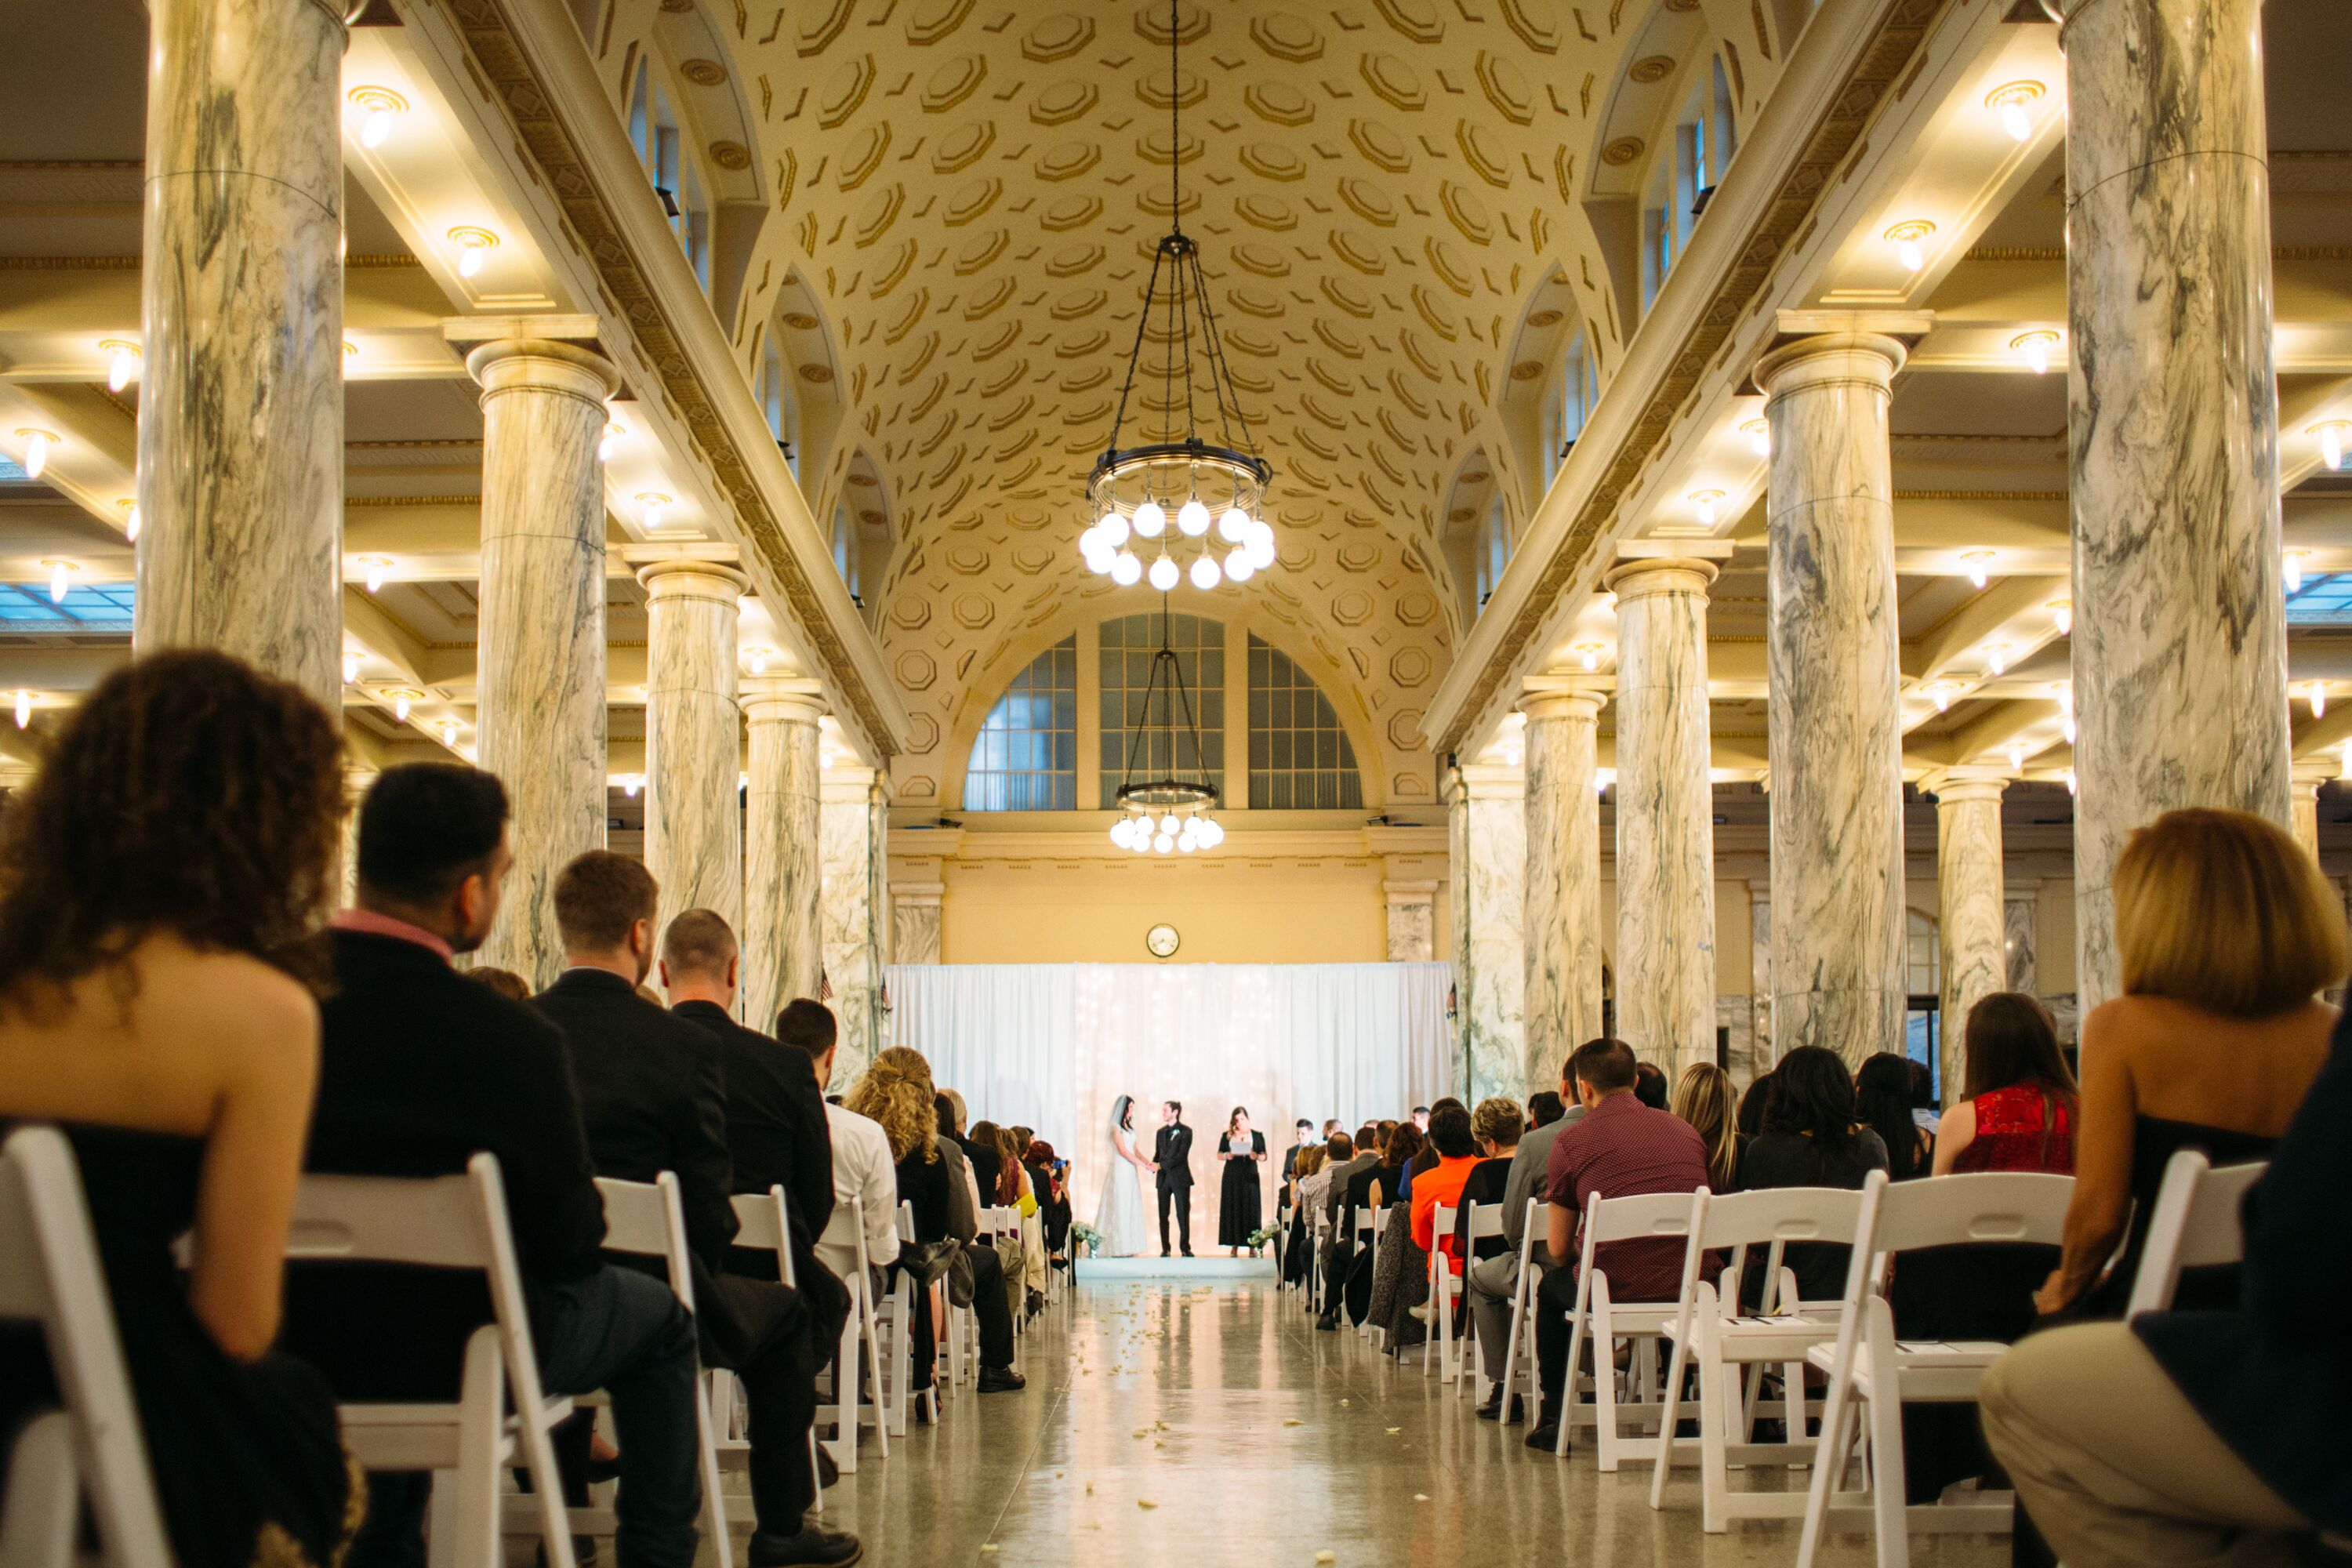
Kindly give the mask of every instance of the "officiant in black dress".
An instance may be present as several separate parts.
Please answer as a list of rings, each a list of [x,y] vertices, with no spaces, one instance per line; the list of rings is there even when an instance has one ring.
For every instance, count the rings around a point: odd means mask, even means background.
[[[1252,1129],[1244,1108],[1234,1107],[1226,1131],[1219,1140],[1218,1159],[1225,1165],[1222,1181],[1218,1243],[1236,1253],[1250,1245],[1250,1238],[1262,1223],[1262,1193],[1258,1164],[1267,1157],[1265,1135]]]

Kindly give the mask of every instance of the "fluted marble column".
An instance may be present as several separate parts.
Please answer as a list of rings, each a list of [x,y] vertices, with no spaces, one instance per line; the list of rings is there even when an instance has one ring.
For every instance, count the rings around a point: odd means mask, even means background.
[[[883,1007],[887,946],[887,805],[876,769],[853,766],[827,768],[823,774],[820,838],[823,871],[821,919],[824,976],[840,1031],[840,1055],[835,1073],[842,1082],[855,1077],[888,1041]]]
[[[224,649],[297,684],[341,713],[342,443],[341,61],[345,41],[341,5],[326,0],[152,0],[142,276],[143,350],[137,447],[142,532],[136,547],[135,647],[202,646]]]
[[[1430,962],[1434,956],[1434,903],[1437,883],[1428,880],[1386,880],[1382,884],[1386,908],[1386,956],[1389,962]]]
[[[2340,769],[2323,763],[2297,762],[2293,766],[2291,775],[2293,829],[2296,840],[2315,860],[2318,857],[2318,793],[2326,783],[2339,776]]]
[[[1594,690],[1538,689],[1522,699],[1526,777],[1525,829],[1528,851],[1524,890],[1525,974],[1523,1005],[1531,1089],[1549,1082],[1573,1048],[1601,1033],[1601,938],[1599,913],[1599,800],[1594,785],[1597,715],[1607,697]]]
[[[942,910],[945,888],[942,882],[893,884],[889,889],[893,916],[891,962],[899,964],[935,964],[942,962]]]
[[[1691,1061],[1713,1061],[1716,1007],[1713,826],[1706,625],[1707,587],[1717,574],[1713,563],[1694,558],[1626,560],[1610,572],[1606,584],[1618,596],[1619,652],[1615,705],[1618,931],[1616,984],[1618,1035],[1674,1078]]]
[[[1985,996],[2007,988],[2008,964],[2003,843],[2000,812],[2006,782],[1995,775],[1962,775],[1930,782],[1937,799],[1941,1037],[1940,1085],[1942,1102],[1947,1108],[1958,1102],[1966,1081],[1965,1029],[1969,1010]]]
[[[648,595],[649,645],[646,720],[646,862],[660,887],[660,923],[688,908],[713,909],[741,932],[742,860],[739,780],[743,771],[741,717],[737,700],[737,621],[746,579],[732,568],[706,562],[677,560],[651,563],[637,574]]]
[[[2240,807],[2291,826],[2261,0],[2070,0],[2062,34],[2067,77],[2070,504],[2074,545],[2073,677],[2077,723],[2075,860],[2079,997],[2085,1014],[2118,991],[2111,873],[2127,834],[2168,809],[2197,805]]]
[[[803,678],[772,678],[747,682],[741,699],[749,734],[745,824],[744,1016],[747,1026],[771,1033],[783,1006],[794,999],[818,997],[823,979],[820,724],[824,710],[815,681]]]
[[[598,356],[572,344],[522,338],[484,343],[468,354],[467,368],[481,386],[484,435],[478,635],[478,763],[504,781],[509,801],[509,847],[515,861],[499,921],[481,950],[481,963],[519,973],[536,991],[561,973],[564,951],[553,912],[554,879],[572,857],[605,845],[607,776],[606,517],[597,450],[607,419],[604,403],[618,383],[613,368]]]
[[[1888,417],[1889,386],[1906,354],[1895,339],[1856,331],[1802,338],[1768,354],[1756,369],[1771,427],[1768,522],[1768,662],[1772,774],[1769,797],[1771,880],[1782,920],[1771,963],[1776,1048],[1823,1046],[1854,1065],[1877,1050],[1900,1050],[1905,1006],[1900,676]]]
[[[1523,1005],[1525,833],[1522,772],[1517,767],[1473,763],[1454,770],[1448,794],[1457,924],[1454,935],[1457,1029],[1468,1081],[1467,1102],[1499,1094],[1523,1098],[1528,1089]]]

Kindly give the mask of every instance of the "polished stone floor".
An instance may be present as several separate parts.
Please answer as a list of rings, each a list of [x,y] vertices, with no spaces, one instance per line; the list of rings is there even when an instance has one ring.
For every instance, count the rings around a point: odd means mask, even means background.
[[[1603,1477],[1584,1450],[1564,1462],[1522,1449],[1518,1434],[1474,1420],[1469,1402],[1410,1363],[1401,1369],[1351,1334],[1317,1334],[1297,1301],[1267,1282],[1215,1285],[1170,1281],[1087,1285],[1061,1300],[1020,1342],[1029,1389],[1014,1395],[956,1394],[940,1427],[912,1431],[882,1460],[867,1437],[863,1468],[827,1495],[827,1522],[862,1533],[871,1563],[897,1568],[1058,1563],[1182,1568],[1220,1564],[1514,1568],[1520,1564],[1790,1564],[1795,1557],[1795,1527],[1748,1523],[1713,1538],[1698,1530],[1695,1483],[1683,1481],[1668,1511],[1650,1510],[1646,1465]],[[1912,1551],[1919,1563],[1988,1568],[2009,1560],[2005,1537],[1916,1537]],[[1866,1537],[1833,1538],[1820,1561],[1846,1567],[1874,1561]]]

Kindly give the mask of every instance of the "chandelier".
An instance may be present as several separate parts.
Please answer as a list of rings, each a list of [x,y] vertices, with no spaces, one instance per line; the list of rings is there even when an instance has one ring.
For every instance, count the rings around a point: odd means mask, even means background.
[[[1170,643],[1167,602],[1163,592],[1162,646],[1153,656],[1141,710],[1130,736],[1116,802],[1123,816],[1110,828],[1109,837],[1117,847],[1137,853],[1177,854],[1214,847],[1223,840],[1224,831],[1210,814],[1219,799],[1208,774],[1200,726],[1182,678],[1180,662]],[[1138,754],[1154,730],[1167,736],[1167,777],[1137,779]],[[1189,732],[1194,776],[1184,776],[1182,742]],[[1163,718],[1156,727],[1152,718],[1154,696],[1159,697]],[[1177,728],[1177,711],[1181,705],[1184,728]],[[1147,771],[1156,766],[1154,759],[1144,759]]]
[[[1171,228],[1158,243],[1108,446],[1096,461],[1087,481],[1088,515],[1096,520],[1078,541],[1088,569],[1124,586],[1144,579],[1164,594],[1183,579],[1204,592],[1224,581],[1242,582],[1276,562],[1275,532],[1263,517],[1263,498],[1273,469],[1255,450],[1218,333],[1196,243],[1181,230],[1181,81],[1177,68],[1181,27],[1175,0],[1171,0]],[[1159,439],[1119,445],[1156,310],[1169,357],[1157,368],[1164,418]]]

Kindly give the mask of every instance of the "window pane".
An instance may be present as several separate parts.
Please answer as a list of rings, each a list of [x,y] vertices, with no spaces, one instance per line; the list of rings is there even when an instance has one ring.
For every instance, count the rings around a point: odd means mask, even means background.
[[[1075,635],[1040,656],[1009,682],[1006,692],[984,720],[967,766],[962,809],[972,811],[1074,809],[1076,798],[1076,742]]]

